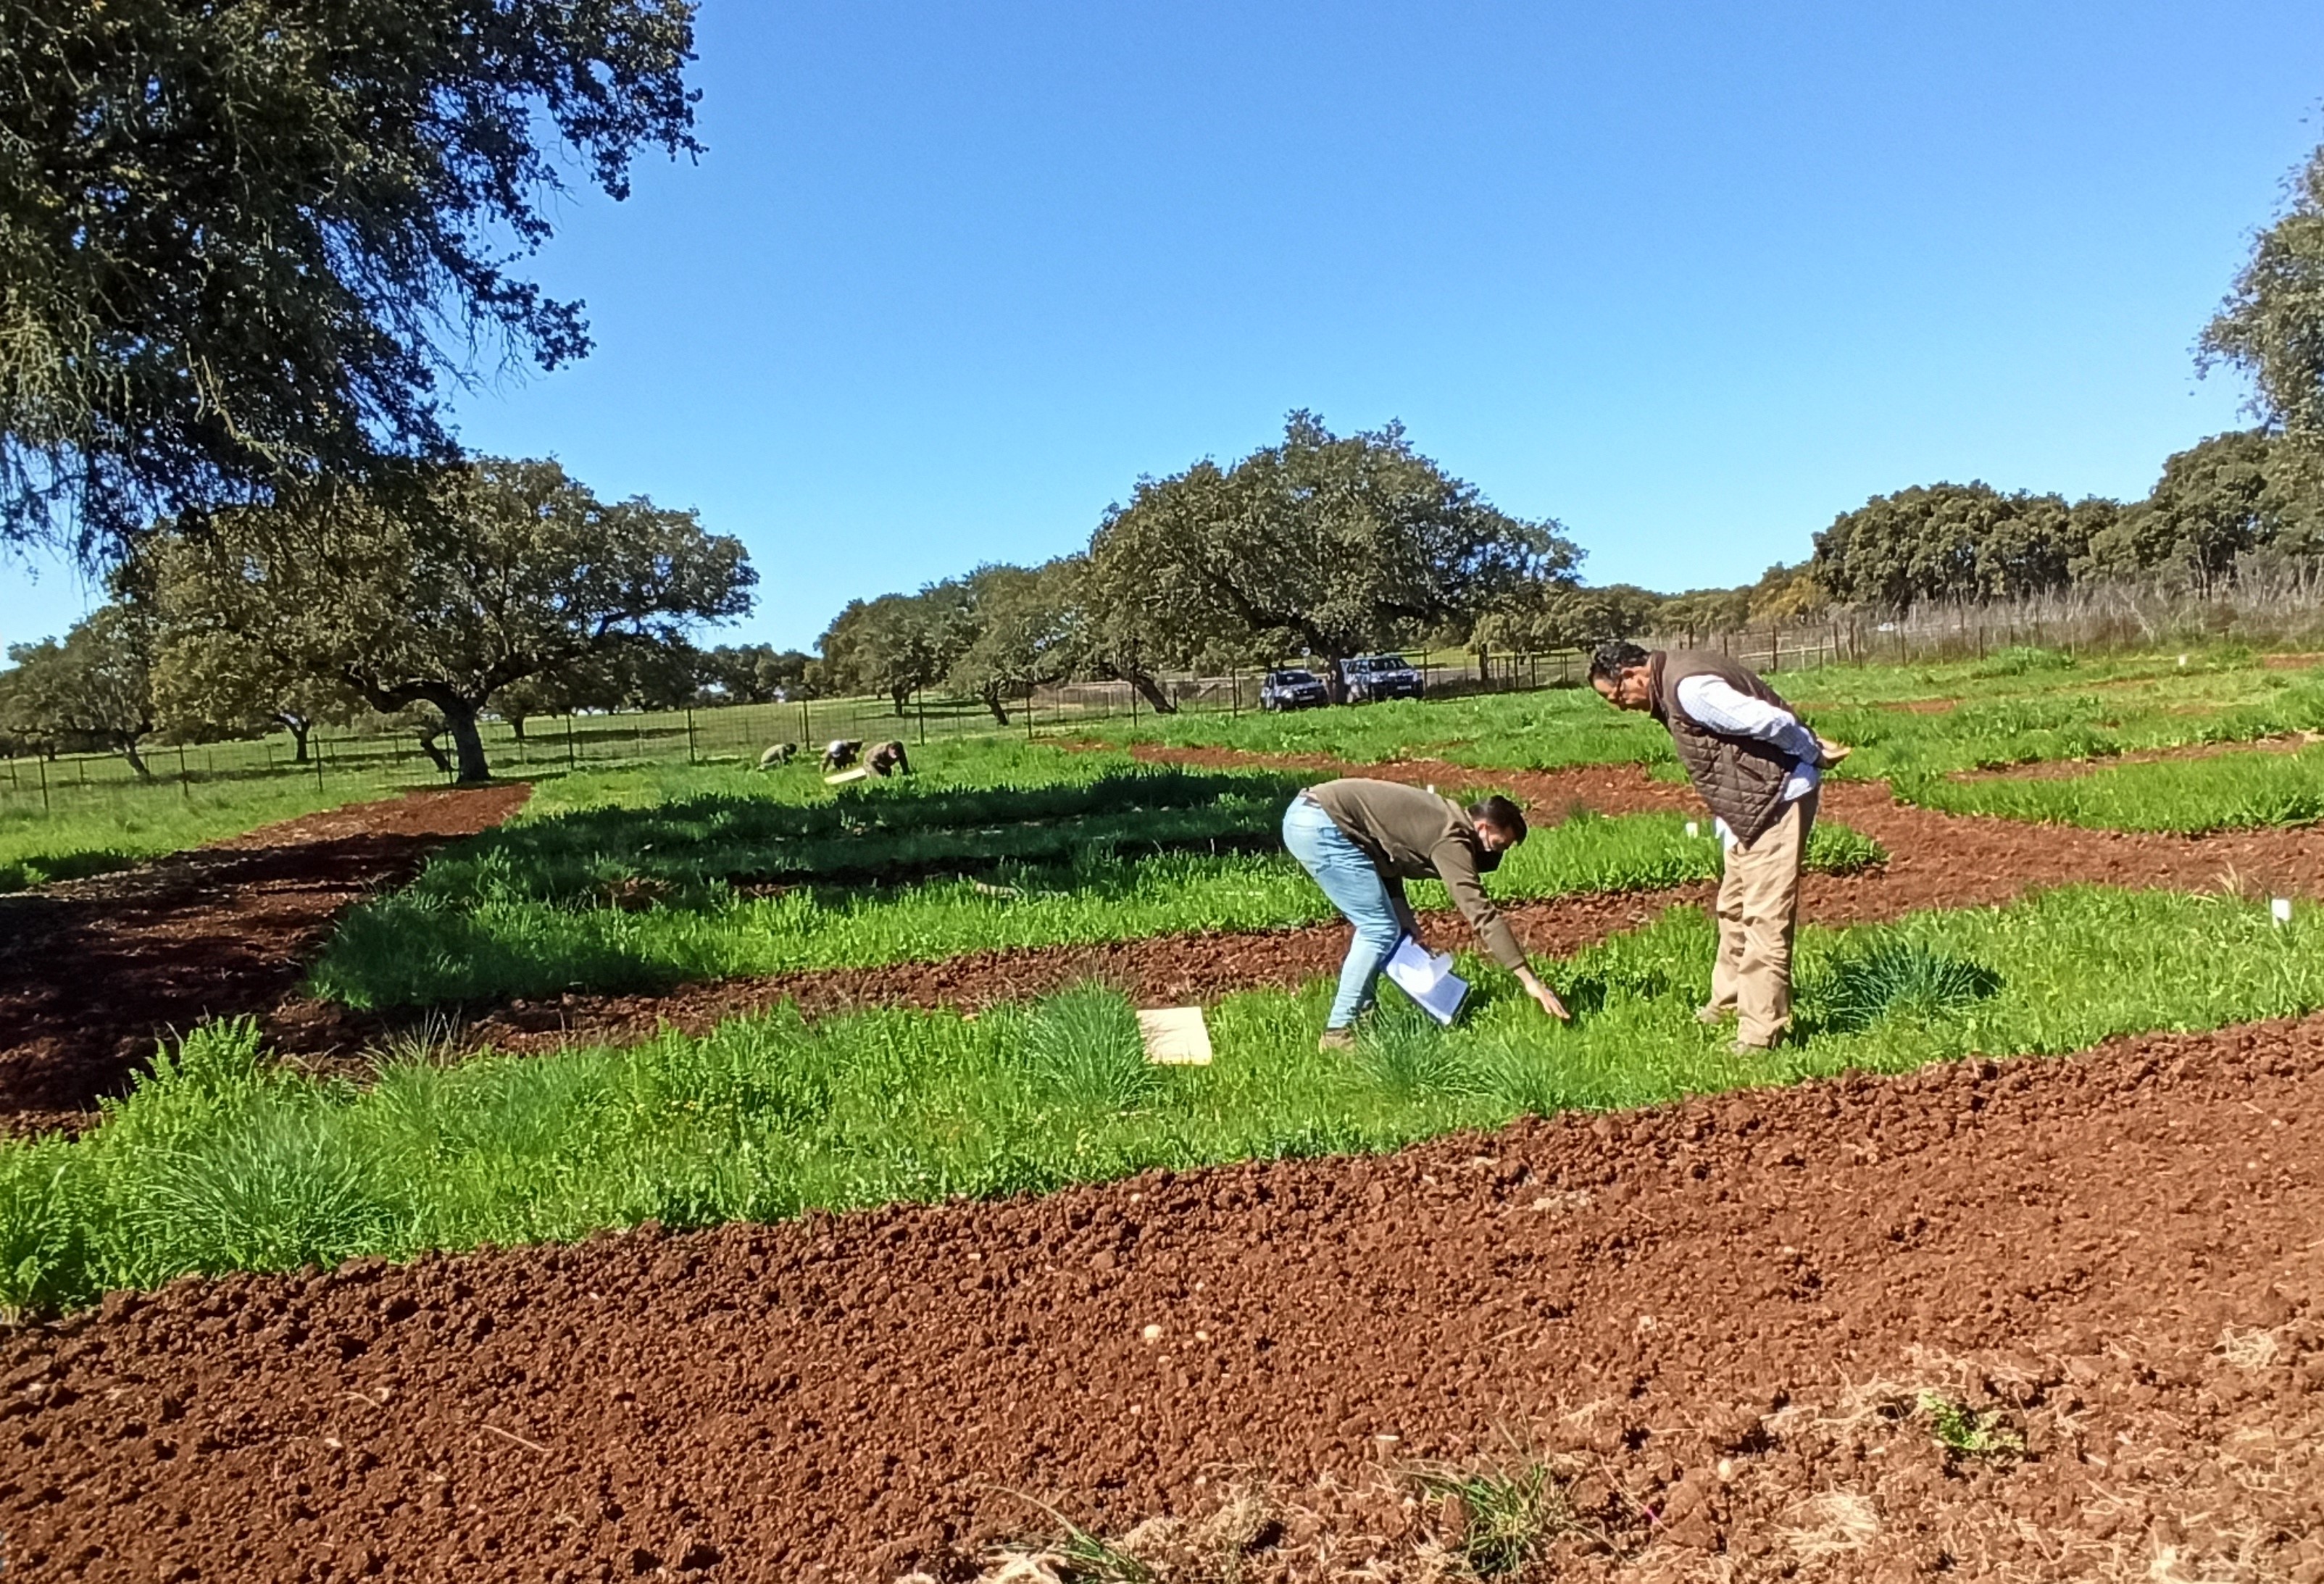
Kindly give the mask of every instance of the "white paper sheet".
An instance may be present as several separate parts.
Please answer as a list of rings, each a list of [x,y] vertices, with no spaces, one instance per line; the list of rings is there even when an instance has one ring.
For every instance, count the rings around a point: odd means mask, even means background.
[[[1451,972],[1452,955],[1428,953],[1409,935],[1401,941],[1384,970],[1390,981],[1442,1025],[1450,1026],[1464,1002],[1468,983]]]
[[[1148,1060],[1156,1064],[1209,1065],[1213,1059],[1202,1008],[1195,1007],[1139,1010],[1137,1016]]]

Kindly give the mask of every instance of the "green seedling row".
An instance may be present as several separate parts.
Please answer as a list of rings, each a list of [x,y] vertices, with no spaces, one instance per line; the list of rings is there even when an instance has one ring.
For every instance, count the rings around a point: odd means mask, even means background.
[[[2158,760],[2100,768],[2070,778],[1960,779],[1928,778],[1897,788],[1909,801],[1943,811],[2104,829],[2198,833],[2233,829],[2301,824],[2324,818],[2324,747],[2291,751],[2238,751],[2182,760]]]
[[[362,1088],[272,1066],[248,1025],[197,1030],[80,1138],[0,1143],[0,1304],[38,1312],[84,1304],[112,1287],[150,1287],[184,1273],[327,1266],[349,1257],[562,1239],[654,1218],[675,1228],[786,1218],[807,1210],[1032,1193],[1165,1166],[1386,1149],[1453,1129],[1494,1127],[1521,1113],[1625,1107],[1861,1069],[1892,1073],[1969,1055],[2070,1051],[2135,1030],[2200,1030],[2324,1007],[2324,926],[2305,908],[2287,926],[2234,899],[2076,888],[2003,907],[1923,915],[1892,926],[1802,932],[1798,1044],[1771,1055],[1738,1056],[1692,1016],[1705,991],[1713,936],[1700,911],[1681,908],[1550,971],[1576,1017],[1570,1027],[1545,1021],[1502,975],[1480,972],[1474,1010],[1448,1034],[1391,995],[1352,1057],[1314,1049],[1330,986],[1229,996],[1209,1012],[1217,1061],[1208,1068],[1152,1068],[1141,1059],[1130,1004],[1093,986],[967,1020],[949,1014],[880,1009],[809,1025],[785,1010],[636,1046],[442,1064],[415,1054]]]
[[[369,904],[346,918],[312,977],[318,993],[355,1007],[376,1008],[556,994],[572,987],[638,991],[725,978],[935,960],[972,953],[1102,943],[1189,933],[1266,931],[1323,922],[1337,916],[1321,892],[1272,838],[1282,800],[1231,806],[1237,839],[1220,845],[1264,851],[1141,851],[1127,830],[1110,818],[1065,840],[1063,861],[1023,864],[991,850],[965,874],[890,886],[798,882],[765,893],[712,879],[640,897],[626,877],[642,873],[638,843],[608,836],[618,812],[592,811],[586,817],[605,856],[588,870],[587,905],[576,906],[569,883],[543,900],[537,870],[521,865],[507,838],[488,835],[446,856],[410,890]],[[1692,837],[1677,815],[1582,815],[1543,826],[1504,861],[1490,887],[1506,900],[1660,888],[1714,877],[1720,861],[1705,820]],[[1816,828],[1808,860],[1818,870],[1844,872],[1879,861],[1886,854],[1860,833],[1827,821]],[[1429,881],[1408,888],[1416,907],[1449,907],[1442,887]],[[524,841],[555,841],[534,833],[566,815],[528,822]],[[658,831],[664,811],[648,808],[638,815]]]
[[[2018,650],[1972,662],[1940,666],[1827,668],[1770,678],[1821,733],[1857,750],[1837,772],[1844,779],[1897,779],[1919,785],[1936,776],[2049,760],[2101,759],[2134,751],[2247,741],[2284,733],[2324,730],[2324,684],[2307,673],[2273,671],[2241,650],[2176,663],[2176,656],[2081,662],[2044,650]],[[1221,746],[1259,753],[1325,753],[1355,764],[1426,757],[1470,766],[1548,770],[1589,764],[1637,763],[1668,779],[1679,776],[1665,732],[1647,717],[1612,711],[1584,687],[1537,693],[1328,708],[1282,715],[1155,717],[1094,727],[1111,741]]]

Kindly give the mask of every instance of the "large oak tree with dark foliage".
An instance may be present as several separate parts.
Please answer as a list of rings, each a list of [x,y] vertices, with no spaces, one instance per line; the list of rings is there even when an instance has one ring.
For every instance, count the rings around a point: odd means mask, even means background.
[[[1169,479],[1141,481],[1129,504],[1111,511],[1093,538],[1078,590],[1091,644],[1102,638],[1101,662],[1136,684],[1149,668],[1185,665],[1224,652],[1259,658],[1299,651],[1333,661],[1451,626],[1463,627],[1538,583],[1570,578],[1582,552],[1550,522],[1526,522],[1494,509],[1473,485],[1451,476],[1410,445],[1400,426],[1338,437],[1313,412],[1291,413],[1282,440],[1224,469],[1208,459]]]
[[[145,547],[139,573],[171,644],[229,639],[253,646],[283,673],[333,679],[382,714],[424,703],[439,711],[456,744],[459,778],[480,781],[489,776],[476,717],[505,686],[569,668],[593,676],[626,649],[674,649],[695,624],[745,614],[756,576],[738,539],[706,533],[691,511],[663,510],[642,499],[604,503],[552,462],[483,461],[447,468],[420,467],[392,483],[323,486],[270,506],[220,511],[203,532],[166,531]]]
[[[110,551],[148,518],[266,498],[290,480],[363,474],[384,456],[451,456],[440,416],[445,382],[469,378],[479,349],[547,369],[584,355],[589,346],[579,305],[548,299],[516,268],[550,233],[564,148],[616,199],[641,147],[691,153],[692,97],[682,80],[694,37],[688,0],[0,0],[0,541],[68,533],[84,555]]]

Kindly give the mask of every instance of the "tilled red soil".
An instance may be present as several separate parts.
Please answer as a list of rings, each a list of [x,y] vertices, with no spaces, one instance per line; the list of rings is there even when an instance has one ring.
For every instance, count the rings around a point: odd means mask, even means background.
[[[151,1054],[156,1036],[214,1016],[270,1012],[294,990],[306,962],[340,912],[375,889],[404,882],[438,844],[495,825],[520,806],[530,788],[518,783],[475,789],[419,792],[308,815],[119,873],[0,898],[0,1130],[28,1131],[80,1121],[99,1097],[124,1092],[130,1074]]]
[[[658,996],[572,992],[559,998],[462,1008],[461,1044],[530,1052],[585,1041],[630,1044],[668,1027],[703,1033],[724,1018],[794,1000],[811,1017],[870,1006],[979,1008],[1096,977],[1150,1003],[1189,1004],[1247,988],[1293,987],[1335,969],[1345,948],[1345,926],[1336,924],[1276,932],[1153,937],[1093,945],[973,953],[934,962],[821,971],[682,986]],[[2275,829],[2196,837],[2089,831],[1938,813],[1893,802],[1883,784],[1831,783],[1823,812],[1880,841],[1892,856],[1880,869],[1848,877],[1810,875],[1803,894],[1803,916],[1824,926],[1889,921],[1923,909],[2000,904],[2041,889],[2070,883],[2324,898],[2324,845],[2309,831]],[[1445,787],[1515,784],[1536,809],[1592,808],[1608,814],[1686,806],[1691,791],[1654,780],[1636,766],[1510,774],[1419,760],[1356,768],[1303,759],[1298,769],[1343,769]],[[1559,957],[1649,921],[1670,906],[1707,900],[1708,883],[1664,890],[1576,896],[1512,905],[1507,914],[1534,953]],[[344,1060],[419,1013],[381,1018],[307,1001],[285,1006],[269,1024],[278,1047],[312,1058]],[[1456,915],[1426,916],[1425,930],[1440,948],[1465,939]],[[1184,762],[1251,764],[1254,755]]]
[[[1947,1064],[1900,1081],[1859,1078],[1455,1137],[1382,1158],[1244,1165],[989,1205],[958,1204],[349,1268],[305,1276],[190,1281],[0,1345],[0,1524],[14,1577],[118,1579],[864,1579],[971,1577],[984,1544],[1055,1527],[1036,1501],[1100,1533],[1209,1509],[1237,1478],[1342,1495],[1250,1538],[1244,1579],[1427,1577],[1364,1565],[1458,1513],[1356,1497],[1388,1462],[1534,1455],[1556,1460],[1593,1535],[1563,1542],[1558,1577],[2318,1579],[2324,1563],[2324,1018],[2199,1036],[2142,1036],[2082,1058]],[[1999,1414],[2024,1458],[1947,1460],[1914,1404],[1923,1386]]]

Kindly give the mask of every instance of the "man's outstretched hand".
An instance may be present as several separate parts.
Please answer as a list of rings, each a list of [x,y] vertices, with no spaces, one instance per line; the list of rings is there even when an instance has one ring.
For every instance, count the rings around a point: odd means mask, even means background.
[[[1559,999],[1540,979],[1528,969],[1518,970],[1517,976],[1523,988],[1545,1013],[1561,1021],[1571,1021],[1571,1016]]]
[[[1835,742],[1817,736],[1820,752],[1817,763],[1819,769],[1829,769],[1837,765],[1852,752],[1852,749],[1847,745]]]

